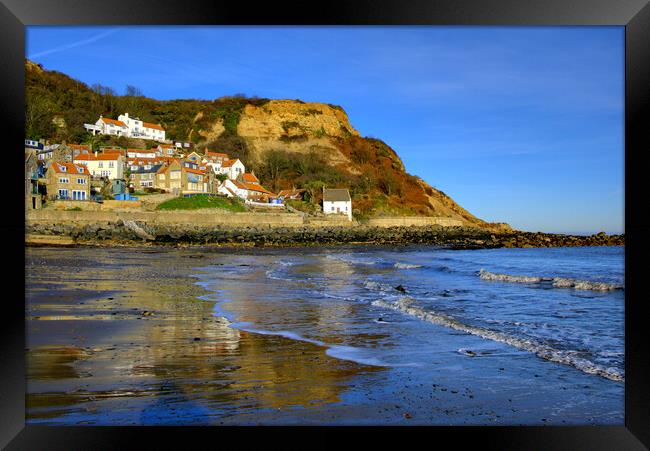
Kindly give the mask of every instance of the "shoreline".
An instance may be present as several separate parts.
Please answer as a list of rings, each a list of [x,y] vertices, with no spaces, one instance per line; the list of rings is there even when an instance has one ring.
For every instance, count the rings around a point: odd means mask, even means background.
[[[114,223],[40,223],[26,222],[26,246],[78,246],[115,247],[139,245],[143,246],[182,247],[259,247],[280,248],[349,245],[387,246],[411,245],[415,244],[441,246],[453,249],[534,248],[546,247],[625,246],[625,235],[607,235],[602,233],[586,236],[517,231],[496,233],[490,230],[462,227],[422,226],[370,227],[366,226],[278,227],[261,226],[253,227],[196,226],[185,224],[157,224],[118,221]]]
[[[447,330],[416,322],[414,327],[425,328],[435,343],[441,343],[439,368],[432,373],[415,367],[379,367],[361,364],[328,355],[326,347],[281,336],[262,334],[234,328],[217,306],[227,298],[199,284],[193,275],[210,261],[195,261],[201,255],[194,247],[176,248],[169,246],[153,252],[130,252],[125,248],[82,249],[79,259],[70,257],[79,251],[41,248],[28,248],[27,337],[28,380],[27,417],[28,424],[70,425],[261,424],[343,424],[460,425],[585,424],[618,423],[600,404],[554,416],[547,408],[542,414],[531,394],[531,382],[544,370],[556,405],[565,396],[587,397],[605,391],[618,394],[623,386],[592,375],[578,373],[563,365],[552,365],[525,352],[511,351],[500,357],[469,358],[456,352],[459,345]],[[511,384],[497,399],[488,382],[507,377]],[[229,308],[241,309],[239,317],[258,313],[254,306],[239,300]],[[53,275],[76,272],[76,282],[51,282]],[[457,380],[455,365],[470,365],[466,380]],[[477,344],[480,340],[469,336],[461,339]],[[230,290],[241,282],[233,280]],[[565,381],[569,372],[575,380]]]

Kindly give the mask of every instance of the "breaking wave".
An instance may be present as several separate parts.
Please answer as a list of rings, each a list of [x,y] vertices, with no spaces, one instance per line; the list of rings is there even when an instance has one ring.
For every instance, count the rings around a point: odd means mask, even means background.
[[[394,302],[388,302],[384,300],[376,300],[371,303],[379,307],[386,308],[401,312],[428,322],[450,328],[486,339],[507,344],[521,350],[530,352],[545,360],[572,366],[588,374],[598,375],[614,381],[624,381],[624,374],[615,368],[601,366],[579,356],[577,351],[569,351],[555,349],[547,345],[531,340],[512,336],[480,327],[467,325],[460,322],[452,317],[432,311],[428,311],[414,304],[416,300],[405,295]]]
[[[394,267],[398,269],[412,269],[421,268],[422,266],[423,265],[411,264],[398,262],[394,264]]]
[[[527,276],[513,275],[494,273],[481,269],[478,273],[479,277],[483,280],[510,282],[519,283],[524,283],[547,284],[556,288],[572,288],[580,290],[606,291],[615,290],[624,290],[623,285],[604,282],[588,281],[577,280],[568,278],[554,277],[545,277]]]

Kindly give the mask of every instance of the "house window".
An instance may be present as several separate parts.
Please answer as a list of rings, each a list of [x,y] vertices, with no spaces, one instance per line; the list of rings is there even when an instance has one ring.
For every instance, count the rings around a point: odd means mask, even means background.
[[[59,178],[59,183],[64,184],[65,184],[69,183],[69,179],[67,178]]]
[[[58,197],[61,199],[67,199],[68,197],[68,190],[66,189],[59,189],[58,192]]]
[[[83,178],[77,178],[77,184],[86,184],[86,180]]]
[[[99,168],[103,168],[103,162],[99,161],[101,162],[98,162],[98,166]]]
[[[109,168],[113,168],[114,167],[114,163],[115,162],[111,161],[109,163]]]
[[[335,210],[334,206],[331,206],[331,211],[333,212]]]

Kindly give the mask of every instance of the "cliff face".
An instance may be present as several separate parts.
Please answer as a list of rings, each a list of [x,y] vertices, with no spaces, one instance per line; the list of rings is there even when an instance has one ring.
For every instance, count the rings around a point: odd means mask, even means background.
[[[279,148],[298,153],[314,150],[325,151],[330,162],[334,164],[346,163],[347,159],[341,154],[331,138],[344,138],[348,136],[359,136],[359,134],[350,124],[347,115],[342,109],[321,103],[306,103],[293,100],[272,100],[262,106],[246,105],[243,110],[237,126],[237,134],[245,139],[250,147],[252,158],[258,161],[263,160],[265,151]]]
[[[307,189],[317,200],[321,186],[350,189],[353,200],[353,208],[357,217],[416,215],[446,217],[463,221],[464,225],[485,228],[496,231],[508,231],[507,225],[488,224],[469,213],[444,193],[430,186],[418,177],[408,174],[396,151],[379,139],[364,137],[352,126],[346,113],[340,106],[296,100],[275,100],[235,96],[218,98],[212,101],[191,99],[160,101],[142,96],[119,96],[110,88],[98,86],[92,88],[59,72],[45,70],[38,65],[26,60],[26,133],[30,138],[72,142],[88,141],[89,137],[83,128],[83,122],[94,122],[100,114],[114,118],[126,111],[146,121],[163,124],[169,139],[194,141],[200,151],[206,149],[228,153],[243,160],[249,170],[253,170],[265,186],[275,191],[294,187]],[[104,136],[96,139],[124,146],[134,146],[132,142]]]

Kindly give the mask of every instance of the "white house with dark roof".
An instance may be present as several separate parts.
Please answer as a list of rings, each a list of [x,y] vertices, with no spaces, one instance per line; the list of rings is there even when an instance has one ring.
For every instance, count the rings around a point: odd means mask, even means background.
[[[351,222],[352,219],[352,207],[351,198],[348,189],[329,189],[323,188],[323,213],[327,215],[332,214],[345,214]]]

